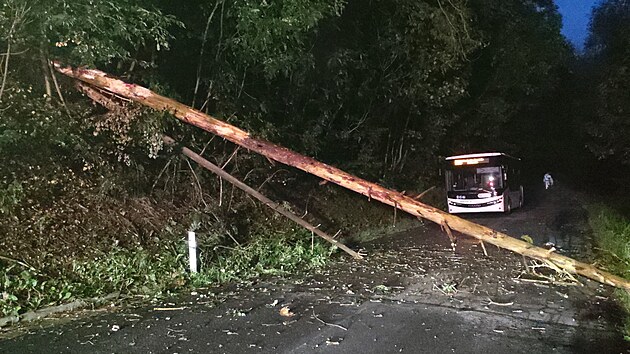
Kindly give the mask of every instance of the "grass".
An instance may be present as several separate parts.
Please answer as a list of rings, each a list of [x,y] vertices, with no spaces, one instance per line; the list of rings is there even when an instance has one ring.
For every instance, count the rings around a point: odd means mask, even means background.
[[[594,205],[589,208],[589,221],[594,231],[598,254],[598,262],[611,272],[626,279],[630,279],[630,220],[614,210],[600,205]],[[619,289],[615,292],[619,303],[626,311],[626,318],[624,324],[624,338],[630,342],[630,294],[628,291]]]

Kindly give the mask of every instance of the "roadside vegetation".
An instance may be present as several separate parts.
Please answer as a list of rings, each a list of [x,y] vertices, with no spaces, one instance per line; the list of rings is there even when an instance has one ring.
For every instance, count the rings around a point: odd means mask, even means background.
[[[131,296],[152,300],[186,288],[201,286],[218,286],[226,283],[270,276],[289,276],[319,268],[339,254],[333,246],[261,205],[257,205],[235,192],[228,214],[249,215],[246,219],[233,220],[227,215],[220,216],[223,209],[209,206],[205,209],[190,209],[169,204],[171,215],[159,209],[159,203],[136,198],[124,206],[106,205],[106,211],[120,215],[112,219],[99,213],[95,219],[82,214],[80,229],[74,239],[66,237],[73,229],[63,228],[59,231],[31,233],[29,244],[23,244],[20,239],[3,238],[0,243],[5,250],[15,249],[20,259],[0,254],[0,283],[2,290],[0,301],[0,316],[15,316],[28,311],[81,299],[97,298],[111,294],[124,298]],[[403,227],[418,226],[417,219],[400,217],[396,219],[393,210],[346,191],[326,186],[308,196],[310,212],[318,215],[317,219],[340,228],[339,238],[344,242],[363,242],[367,240],[364,235],[370,230],[380,230],[379,236],[386,232],[401,231]],[[192,274],[188,271],[188,251],[185,234],[190,230],[197,234],[200,273]],[[45,225],[68,224],[67,216],[77,218],[77,214],[49,213]],[[5,229],[20,231],[20,224],[13,219],[4,219],[0,224]],[[142,237],[136,233],[141,225],[149,231]],[[86,208],[94,208],[89,199],[79,201]],[[205,194],[206,202],[217,205],[218,201]],[[335,209],[344,204],[357,208]],[[97,201],[101,204],[110,197],[102,196]],[[73,202],[80,200],[77,195],[71,194]],[[145,220],[138,221],[140,213]],[[5,203],[8,210],[11,203]]]
[[[598,265],[619,276],[630,279],[630,218],[614,209],[603,205],[594,205],[589,208],[589,219],[595,235],[595,242],[597,246]],[[630,341],[630,291],[620,289],[616,291],[619,303],[626,312],[626,317],[624,327],[624,331],[625,339]]]
[[[73,261],[68,269],[60,269],[58,264],[51,264],[44,269],[37,269],[21,261],[4,257],[0,261],[2,268],[0,275],[3,291],[0,301],[0,316],[15,316],[25,311],[66,302],[75,299],[87,299],[112,294],[123,298],[133,295],[138,295],[146,299],[158,298],[186,287],[216,285],[273,275],[284,276],[320,267],[329,259],[335,248],[326,243],[307,237],[304,232],[289,231],[283,234],[265,235],[253,235],[246,245],[237,245],[215,252],[205,244],[201,251],[200,273],[192,274],[187,271],[187,247],[184,241],[165,246],[159,253],[140,248],[131,249],[115,248],[94,258]]]

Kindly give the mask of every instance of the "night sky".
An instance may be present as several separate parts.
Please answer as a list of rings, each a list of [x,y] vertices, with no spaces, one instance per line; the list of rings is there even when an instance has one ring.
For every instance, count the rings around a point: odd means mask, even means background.
[[[583,49],[584,42],[588,33],[588,26],[592,7],[602,0],[555,0],[555,2],[559,8],[559,10],[563,17],[563,27],[562,32],[575,46],[579,50]]]

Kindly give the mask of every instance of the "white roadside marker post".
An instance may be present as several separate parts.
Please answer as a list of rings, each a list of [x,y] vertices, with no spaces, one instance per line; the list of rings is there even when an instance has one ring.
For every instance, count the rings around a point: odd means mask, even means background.
[[[190,272],[192,273],[196,273],[198,272],[197,265],[197,245],[196,241],[195,232],[189,230],[188,235],[188,242],[189,256],[189,260]]]

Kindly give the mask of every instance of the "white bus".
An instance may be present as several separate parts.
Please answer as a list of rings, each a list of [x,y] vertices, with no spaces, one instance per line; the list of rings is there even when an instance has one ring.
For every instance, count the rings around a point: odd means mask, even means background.
[[[446,185],[448,213],[504,212],[508,213],[515,208],[522,207],[524,201],[523,188],[521,184],[520,159],[498,152],[485,153],[451,156],[446,158]]]

